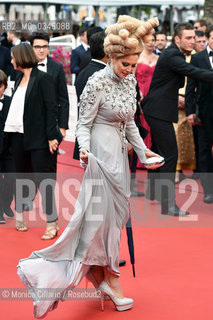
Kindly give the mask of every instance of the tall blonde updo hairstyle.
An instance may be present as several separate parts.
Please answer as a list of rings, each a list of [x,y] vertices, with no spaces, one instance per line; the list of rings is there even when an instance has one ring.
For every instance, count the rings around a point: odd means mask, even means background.
[[[104,49],[105,53],[109,56],[114,55],[118,57],[133,54],[140,54],[143,50],[143,41],[146,36],[153,33],[153,28],[159,25],[158,17],[152,18],[145,22],[143,22],[135,18],[125,15],[120,15],[116,24],[110,25],[106,30],[107,35],[104,42]]]

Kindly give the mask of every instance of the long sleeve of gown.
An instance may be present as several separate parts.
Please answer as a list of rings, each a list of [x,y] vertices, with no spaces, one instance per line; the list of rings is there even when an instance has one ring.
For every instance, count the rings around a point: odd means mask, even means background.
[[[135,123],[134,119],[132,119],[127,122],[126,131],[126,137],[129,142],[130,142],[138,156],[141,162],[143,163],[146,161],[145,150],[149,150],[148,149],[144,143],[144,142],[139,133],[139,131]]]
[[[100,103],[101,103],[101,97],[100,92],[92,92],[91,87],[89,82],[88,82],[80,98],[79,107],[79,120],[77,124],[76,131],[76,135],[79,145],[79,151],[83,150],[84,149],[88,151],[90,151],[90,133],[93,123],[98,111]]]

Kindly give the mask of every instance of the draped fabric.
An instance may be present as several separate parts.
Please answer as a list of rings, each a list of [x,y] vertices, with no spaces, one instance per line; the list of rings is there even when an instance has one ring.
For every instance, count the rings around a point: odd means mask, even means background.
[[[94,74],[89,80],[83,92],[79,106],[80,115],[76,133],[81,150],[84,149],[88,150],[88,161],[81,187],[76,203],[74,213],[69,224],[58,240],[51,246],[42,250],[33,252],[29,258],[20,260],[18,267],[18,275],[31,293],[34,300],[34,315],[38,318],[44,316],[49,311],[57,307],[58,301],[64,299],[64,293],[67,288],[73,288],[79,284],[92,265],[104,266],[115,275],[119,275],[119,256],[121,232],[129,217],[129,198],[130,194],[129,167],[126,143],[126,137],[131,142],[142,162],[146,159],[144,152],[146,148],[134,122],[135,104],[135,77],[131,75],[124,79],[117,78],[108,64],[106,68]],[[54,301],[40,301],[36,294],[37,288],[55,289],[60,293],[58,298]]]

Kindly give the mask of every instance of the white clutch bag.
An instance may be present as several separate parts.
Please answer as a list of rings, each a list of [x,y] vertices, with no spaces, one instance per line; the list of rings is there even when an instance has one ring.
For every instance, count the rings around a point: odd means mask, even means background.
[[[162,166],[163,164],[164,166],[165,160],[163,157],[151,157],[147,159],[145,163],[145,167],[148,169],[156,169]]]

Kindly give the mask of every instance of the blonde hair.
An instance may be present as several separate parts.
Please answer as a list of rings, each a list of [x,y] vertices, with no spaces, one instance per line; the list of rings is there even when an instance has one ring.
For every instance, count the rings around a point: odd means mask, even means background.
[[[113,55],[120,56],[128,55],[133,54],[140,54],[143,50],[143,41],[146,36],[153,33],[153,28],[157,26],[159,23],[157,18],[150,18],[147,22],[143,22],[135,18],[125,15],[121,15],[118,19],[117,23],[109,26],[106,30],[107,37],[105,39],[104,43],[104,47],[105,53],[109,56]]]

